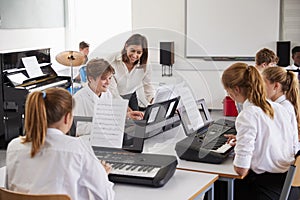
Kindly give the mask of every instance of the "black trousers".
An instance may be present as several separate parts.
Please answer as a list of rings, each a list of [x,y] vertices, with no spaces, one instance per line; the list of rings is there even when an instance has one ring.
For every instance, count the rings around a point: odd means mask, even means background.
[[[257,174],[250,170],[249,174],[243,179],[242,180],[238,179],[235,180],[234,191],[235,199],[238,200],[251,200],[274,200],[279,199],[284,183],[286,176],[287,173],[269,173]]]
[[[129,101],[129,102],[128,106],[134,111],[139,111],[139,109],[137,97],[136,92],[133,93],[124,95],[122,95],[120,96],[124,99],[128,99]]]
[[[254,175],[249,174],[244,180],[235,179],[235,183],[234,190],[235,191],[234,198],[235,200],[240,199],[246,199],[244,200],[250,199],[254,200],[259,199],[267,199],[278,200],[281,193],[285,178],[285,174],[277,174],[273,177],[273,175],[267,174],[261,175],[257,177]],[[222,200],[226,199],[227,195],[227,182],[221,181],[216,181],[214,185],[214,194],[215,200]],[[292,187],[289,196],[288,200],[300,200],[300,187]],[[207,196],[205,196],[205,200],[207,200]]]
[[[292,187],[290,191],[290,192],[288,200],[300,200],[300,187]]]

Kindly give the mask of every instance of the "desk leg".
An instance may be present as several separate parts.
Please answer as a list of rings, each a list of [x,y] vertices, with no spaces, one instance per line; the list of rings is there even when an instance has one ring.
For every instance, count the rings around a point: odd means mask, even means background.
[[[214,200],[214,183],[209,190],[207,192],[207,196],[208,198],[206,199],[210,200]]]
[[[214,200],[214,184],[213,184],[209,187],[195,198],[192,200],[202,200],[204,199],[204,195],[208,196],[207,197],[207,200]]]
[[[233,200],[234,198],[234,180],[236,179],[232,178],[219,177],[219,180],[224,181],[228,182],[227,183],[228,189],[227,199],[229,200]]]

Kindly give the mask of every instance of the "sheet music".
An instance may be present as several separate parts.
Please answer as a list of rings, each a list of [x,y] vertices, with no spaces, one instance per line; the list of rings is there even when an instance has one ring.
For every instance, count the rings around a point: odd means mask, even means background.
[[[166,100],[169,100],[174,89],[174,85],[164,85],[160,87],[159,87],[156,92],[153,103],[162,102]]]
[[[15,86],[23,83],[23,81],[24,81],[28,78],[21,72],[19,73],[8,75],[7,76],[10,80]]]
[[[188,118],[191,123],[189,129],[191,128],[195,130],[199,129],[200,127],[204,126],[204,122],[199,111],[198,112],[198,108],[194,98],[189,88],[185,87],[183,87],[177,92],[179,92],[181,97],[182,103],[186,110]]]
[[[36,57],[34,56],[29,56],[31,57],[26,57],[22,58],[22,61],[29,76],[29,78],[33,78],[35,77],[42,76],[43,74],[43,73],[39,65]]]
[[[128,100],[120,99],[112,99],[112,102],[101,98],[96,102],[94,114],[92,130],[91,134],[91,144],[94,146],[109,147],[118,148],[122,148],[123,139],[126,115],[127,112]]]
[[[183,86],[184,83],[178,83],[180,84],[172,85],[164,85],[157,88],[153,103],[161,102],[174,98],[178,96],[179,96],[179,94],[176,88],[180,87],[184,87]]]

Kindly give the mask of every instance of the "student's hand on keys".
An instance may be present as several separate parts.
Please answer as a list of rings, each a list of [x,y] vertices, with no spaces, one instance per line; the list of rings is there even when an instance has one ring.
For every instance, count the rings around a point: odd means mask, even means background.
[[[235,146],[236,144],[236,136],[232,134],[226,134],[223,136],[227,138],[227,144],[228,142],[231,146]]]
[[[127,113],[128,117],[135,120],[142,120],[144,116],[144,113],[139,111],[131,111]]]
[[[111,172],[112,168],[112,166],[104,161],[105,160],[102,160],[100,161],[103,166],[105,169],[107,174],[109,174]]]

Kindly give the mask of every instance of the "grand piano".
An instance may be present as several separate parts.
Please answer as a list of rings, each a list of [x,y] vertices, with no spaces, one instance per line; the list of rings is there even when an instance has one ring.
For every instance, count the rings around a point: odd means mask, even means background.
[[[0,51],[0,71],[1,75],[0,84],[0,120],[0,131],[0,147],[5,148],[10,140],[20,135],[23,135],[23,123],[25,107],[25,102],[27,94],[34,91],[43,90],[53,87],[59,87],[68,88],[71,84],[71,78],[68,76],[58,76],[51,66],[50,52],[50,48],[45,48],[43,49],[12,51]],[[22,57],[36,56],[38,63],[41,64],[41,69],[44,75],[30,79],[21,60]],[[24,77],[27,78],[20,82],[20,77]]]

